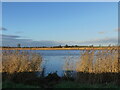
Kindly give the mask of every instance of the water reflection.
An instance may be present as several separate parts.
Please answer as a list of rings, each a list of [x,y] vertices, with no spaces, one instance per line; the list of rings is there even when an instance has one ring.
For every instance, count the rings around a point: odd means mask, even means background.
[[[70,74],[70,70],[75,71],[76,66],[75,64],[79,58],[80,56],[80,51],[78,50],[36,50],[38,51],[33,51],[31,52],[36,52],[40,54],[40,56],[41,54],[43,59],[42,63],[42,67],[46,68],[45,69],[45,75],[46,77],[49,73],[53,73],[57,71],[57,74],[60,76],[65,76],[63,75],[69,72]]]

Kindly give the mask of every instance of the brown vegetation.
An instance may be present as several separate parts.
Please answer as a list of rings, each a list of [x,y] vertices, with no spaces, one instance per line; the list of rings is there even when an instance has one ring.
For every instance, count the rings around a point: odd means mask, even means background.
[[[12,81],[16,83],[23,83],[31,85],[35,85],[45,87],[50,87],[55,84],[63,80],[67,80],[76,81],[80,83],[85,83],[92,84],[101,83],[105,85],[109,84],[107,83],[112,83],[115,85],[120,85],[120,77],[119,79],[120,74],[119,71],[120,73],[119,54],[118,49],[114,48],[113,49],[101,50],[84,50],[80,57],[80,58],[76,64],[76,69],[77,73],[76,78],[71,77],[71,75],[72,73],[66,75],[62,77],[57,76],[57,73],[51,74],[50,74],[46,77],[37,77],[35,73],[37,72],[35,71],[40,71],[42,70],[40,66],[41,66],[42,58],[40,55],[29,51],[28,52],[24,51],[15,50],[13,51],[9,51],[7,50],[2,52],[2,68],[0,68],[3,76],[3,80],[8,80]],[[73,63],[71,63],[72,61],[71,57],[73,56],[69,57],[65,65],[68,67],[64,67],[66,71],[68,74],[67,70],[69,71],[73,71]]]
[[[93,50],[95,49],[87,50],[82,50],[84,51],[80,53],[80,58],[77,62],[76,65],[76,69],[73,68],[73,61],[70,61],[72,60],[68,58],[67,62],[64,67],[66,71],[71,71],[71,73],[69,72],[71,75],[68,76],[71,76],[72,74],[73,69],[74,70],[76,71],[75,79],[77,82],[84,83],[93,84],[100,83],[104,84],[102,83],[112,83],[119,84],[120,86],[120,77],[119,79],[120,73],[120,68],[119,57],[120,52],[117,51],[120,51],[116,48],[114,48],[110,50],[109,49],[103,50]],[[67,75],[66,77],[68,77]]]
[[[3,72],[11,73],[20,72],[31,72],[40,71],[41,69],[40,64],[41,66],[42,58],[39,54],[37,54],[32,52],[20,51],[3,51],[2,54],[2,69],[0,69],[2,73]]]
[[[87,50],[82,53],[80,59],[77,63],[76,68],[77,74],[76,81],[78,81],[84,83],[84,82],[87,83],[91,84],[94,83],[92,84],[99,83],[115,83],[120,85],[120,80],[119,75],[120,77],[120,71],[119,73],[120,69],[119,56],[118,49],[113,49],[111,50],[97,50],[99,51],[93,50]]]
[[[118,72],[120,70],[118,60],[119,60],[118,58],[119,54],[118,56],[118,50],[116,49],[112,49],[114,50],[96,50],[98,51],[94,50],[87,50],[82,53],[80,59],[77,63],[76,67],[76,71],[81,72],[97,73],[112,72]]]

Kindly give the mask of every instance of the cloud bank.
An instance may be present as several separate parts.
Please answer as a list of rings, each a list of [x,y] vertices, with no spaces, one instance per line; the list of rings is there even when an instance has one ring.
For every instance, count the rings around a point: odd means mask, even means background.
[[[7,29],[3,27],[0,27],[0,30],[6,31]]]
[[[1,38],[2,42],[2,46],[12,46],[16,47],[19,42],[21,45],[21,46],[26,47],[32,47],[47,46],[53,46],[64,45],[68,44],[69,45],[101,45],[99,44],[103,45],[116,44],[118,44],[118,38],[106,38],[93,40],[85,41],[48,41],[50,40],[46,41],[48,40],[44,41],[35,41],[31,39],[21,39],[21,36],[13,35],[7,35],[1,34],[0,37],[3,37]]]
[[[98,32],[98,34],[105,34],[105,32]]]

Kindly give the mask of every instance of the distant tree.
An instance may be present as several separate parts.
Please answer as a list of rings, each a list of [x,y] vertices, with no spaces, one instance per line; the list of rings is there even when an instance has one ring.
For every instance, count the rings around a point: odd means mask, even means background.
[[[65,46],[66,48],[69,47],[67,44]]]
[[[20,42],[17,46],[18,47],[20,48],[21,46]]]
[[[91,47],[93,47],[93,45],[88,46]]]
[[[111,45],[112,44],[109,44],[109,48]]]
[[[78,47],[78,45],[75,45],[75,47]]]
[[[62,48],[61,44],[60,46],[59,44],[59,48]]]
[[[99,47],[101,47],[101,44],[99,44]]]

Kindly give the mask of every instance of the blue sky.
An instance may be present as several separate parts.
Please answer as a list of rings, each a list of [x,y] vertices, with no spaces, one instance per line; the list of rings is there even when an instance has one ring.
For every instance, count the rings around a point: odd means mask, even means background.
[[[94,44],[92,45],[97,45],[102,44],[100,45],[116,44],[117,39],[118,35],[117,29],[118,27],[118,3],[116,2],[78,2],[49,2],[45,2],[47,3],[41,2],[36,2],[38,3],[32,2],[21,2],[13,3],[15,2],[8,3],[10,2],[4,3],[6,2],[2,3],[2,28],[6,29],[7,30],[2,30],[3,32],[3,45],[11,45],[19,43],[23,44],[23,46],[32,45],[30,46],[40,45],[47,46],[51,45],[68,44],[72,45],[76,44],[81,45],[89,45]],[[9,43],[14,42],[11,44]]]

